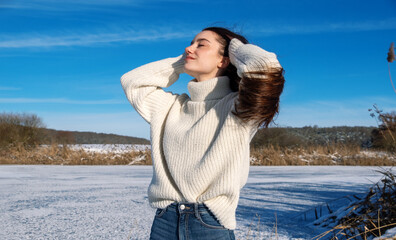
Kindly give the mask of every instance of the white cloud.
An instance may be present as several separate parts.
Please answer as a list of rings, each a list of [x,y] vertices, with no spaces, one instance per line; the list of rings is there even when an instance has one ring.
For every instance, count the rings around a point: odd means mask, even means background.
[[[294,25],[286,24],[275,23],[267,24],[268,23],[260,24],[256,24],[252,29],[248,28],[245,30],[254,34],[262,34],[270,36],[273,35],[305,34],[309,34],[331,32],[353,32],[366,31],[389,30],[396,29],[396,18],[387,18],[389,19],[353,22],[341,22],[310,24],[292,24]]]
[[[77,46],[87,46],[103,44],[126,42],[153,41],[190,38],[200,31],[197,29],[191,29],[186,25],[180,25],[172,27],[154,27],[144,26],[144,30],[135,30],[143,28],[141,27],[112,27],[109,29],[99,29],[89,32],[82,30],[43,33],[33,32],[18,34],[0,35],[0,48],[43,48],[54,47]],[[261,35],[310,34],[328,32],[342,32],[365,31],[388,30],[396,29],[396,17],[382,20],[355,22],[345,22],[331,23],[291,25],[279,23],[263,24],[254,24],[254,29],[248,27],[243,31],[252,35]]]
[[[186,38],[193,36],[196,31],[188,31],[150,30],[141,31],[127,30],[123,29],[118,31],[97,33],[82,33],[78,32],[72,33],[52,33],[48,34],[32,33],[21,34],[17,36],[15,34],[11,35],[0,35],[0,48],[42,48],[66,46],[86,46],[112,43],[123,42],[153,41]]]
[[[10,87],[0,86],[0,91],[11,91],[20,90],[20,88]]]
[[[110,99],[106,100],[73,100],[62,98],[41,98],[43,99],[35,98],[0,98],[0,103],[19,103],[23,104],[32,103],[50,103],[71,104],[85,104],[89,105],[90,104],[94,105],[109,104],[125,104],[125,101],[123,100]]]
[[[58,1],[50,0],[21,0],[17,1],[11,1],[0,3],[0,9],[28,10],[43,11],[63,12],[72,11],[84,11],[88,10],[95,11],[106,11],[113,7],[136,7],[149,6],[153,4],[159,3],[182,2],[191,2],[191,0],[111,0],[113,1],[105,0],[56,0]]]

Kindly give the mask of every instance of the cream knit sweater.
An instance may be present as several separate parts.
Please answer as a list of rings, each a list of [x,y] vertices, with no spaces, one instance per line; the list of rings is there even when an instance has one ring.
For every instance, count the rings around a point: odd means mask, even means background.
[[[129,101],[141,116],[150,124],[153,166],[153,176],[148,191],[150,205],[154,208],[164,208],[174,202],[192,202],[205,203],[223,226],[229,229],[236,229],[235,213],[238,203],[240,191],[247,181],[249,170],[249,144],[257,129],[253,124],[245,124],[232,114],[238,94],[229,88],[229,77],[223,76],[200,82],[192,80],[188,83],[188,90],[191,97],[185,94],[173,94],[162,89],[171,85],[179,78],[179,74],[183,72],[184,61],[183,57],[170,58],[146,64],[123,75],[121,79],[122,86]],[[257,46],[242,43],[238,40],[232,39],[230,47],[231,62],[238,67],[238,75],[250,68],[245,64],[253,59],[269,61],[269,53],[261,49],[257,51]]]

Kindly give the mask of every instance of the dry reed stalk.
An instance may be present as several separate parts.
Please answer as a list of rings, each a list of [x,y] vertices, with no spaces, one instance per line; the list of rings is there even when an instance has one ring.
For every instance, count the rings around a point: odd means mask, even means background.
[[[342,213],[342,217],[336,218],[329,217],[324,221],[332,221],[336,220],[338,224],[331,229],[313,238],[316,240],[326,237],[331,233],[335,234],[330,239],[367,239],[368,236],[372,236],[377,237],[382,235],[382,231],[385,231],[391,227],[396,225],[396,176],[389,170],[377,171],[384,175],[383,179],[382,179],[372,187],[364,198],[352,204],[344,209],[349,209],[347,213]],[[330,225],[327,223],[322,221],[321,225]]]
[[[396,93],[396,89],[394,85],[391,77],[390,64],[389,62],[388,65],[388,69],[390,78],[391,84],[395,93]]]
[[[259,239],[261,235],[261,234],[259,230],[260,222],[260,214],[259,216],[256,212],[256,217],[257,215],[258,219],[257,231],[259,234]]]
[[[249,240],[249,236],[251,231],[251,229],[253,222],[253,218],[251,222],[252,223],[250,223],[246,237],[246,240]]]
[[[277,226],[277,216],[275,212],[275,232],[276,240],[278,240]]]
[[[395,53],[394,48],[395,50],[394,43],[392,42],[389,49],[388,54],[387,60],[388,62],[388,68],[390,79],[394,92],[396,93],[396,89],[394,85],[391,77],[390,64],[392,62],[395,60]]]
[[[381,227],[378,227],[374,229],[370,229],[366,232],[368,233],[372,233],[372,231],[376,230],[380,230],[382,228],[386,228],[394,226],[396,226],[396,223],[390,223],[392,224],[388,224]],[[361,233],[356,235],[355,235],[347,239],[348,240],[355,239],[359,236],[363,234]],[[376,237],[378,237],[377,235]],[[396,237],[395,235],[394,237]]]
[[[277,226],[277,217],[276,213],[274,214],[275,218],[275,222],[272,230],[269,239],[273,239],[273,234],[275,234],[275,239],[278,239]],[[254,220],[254,216],[249,225],[248,231],[245,238],[247,240],[251,239],[250,238],[250,234]],[[259,218],[258,219],[257,228],[257,233],[259,234],[258,239],[261,239],[261,234],[259,226],[260,226],[260,214],[259,216],[256,212],[255,217]],[[256,239],[255,237],[254,239]],[[257,235],[256,236],[257,238]]]
[[[131,240],[132,235],[133,231],[133,227],[137,225],[137,222],[135,218],[134,223],[134,224],[131,229],[128,235],[127,240]]]

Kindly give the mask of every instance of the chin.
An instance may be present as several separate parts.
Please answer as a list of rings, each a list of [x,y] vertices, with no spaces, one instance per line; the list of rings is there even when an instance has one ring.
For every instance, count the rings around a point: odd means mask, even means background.
[[[184,72],[190,76],[195,78],[196,77],[196,73],[195,72],[190,70],[191,69],[184,68]]]

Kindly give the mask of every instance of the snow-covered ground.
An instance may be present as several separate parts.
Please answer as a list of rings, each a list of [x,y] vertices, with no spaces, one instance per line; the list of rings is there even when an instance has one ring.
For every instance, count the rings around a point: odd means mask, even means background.
[[[155,210],[149,206],[146,191],[151,180],[152,166],[12,166],[1,165],[0,170],[0,239],[131,239],[148,239]],[[318,209],[325,203],[335,207],[340,202],[345,201],[345,196],[366,192],[370,186],[382,177],[375,167],[309,166],[267,167],[252,167],[247,185],[242,189],[237,212],[237,228],[235,232],[237,239],[275,239],[275,224],[279,239],[310,239],[320,233],[323,229],[315,229],[311,227],[313,209]]]
[[[151,149],[151,145],[133,144],[69,144],[68,147],[73,150],[83,150],[87,152],[104,153],[123,153],[133,151],[139,151],[144,150]],[[50,145],[41,145],[44,147],[48,147]]]

